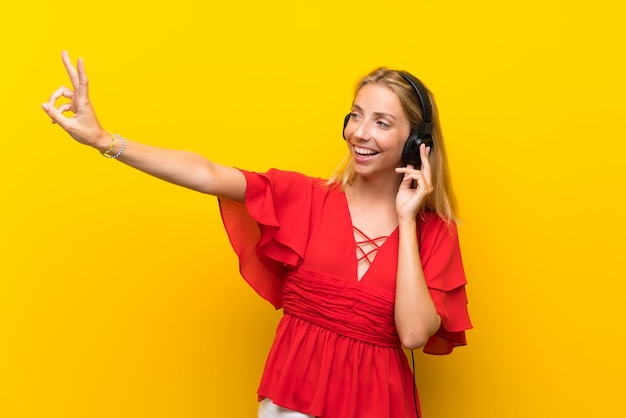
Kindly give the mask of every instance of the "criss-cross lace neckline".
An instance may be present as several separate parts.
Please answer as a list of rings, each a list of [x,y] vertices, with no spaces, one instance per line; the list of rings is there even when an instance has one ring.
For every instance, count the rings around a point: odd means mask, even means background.
[[[377,253],[388,237],[389,236],[382,236],[374,238],[371,238],[357,227],[353,225],[354,230],[363,239],[357,240],[355,234],[355,240],[357,255],[357,262],[359,263],[364,260],[366,260],[368,264],[368,268],[372,264]]]

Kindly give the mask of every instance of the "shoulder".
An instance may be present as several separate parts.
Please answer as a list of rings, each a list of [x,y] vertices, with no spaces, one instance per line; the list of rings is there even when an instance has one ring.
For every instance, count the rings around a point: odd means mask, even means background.
[[[440,217],[435,213],[430,213],[421,219],[421,238],[420,253],[428,288],[446,291],[458,288],[466,283],[457,228],[456,224]]]
[[[325,186],[326,181],[323,179],[306,175],[302,173],[272,168],[265,172],[257,172],[242,170],[240,170],[244,175],[249,185],[261,183],[267,186],[268,185],[273,189],[283,189],[314,188],[329,189]]]
[[[424,263],[433,259],[446,259],[460,257],[460,247],[457,226],[455,223],[441,217],[434,212],[424,212],[419,219],[417,231],[422,256]]]
[[[418,230],[424,237],[429,236],[429,237],[441,235],[445,236],[449,236],[449,238],[457,239],[458,237],[457,224],[451,221],[443,218],[433,211],[423,211],[418,216]]]

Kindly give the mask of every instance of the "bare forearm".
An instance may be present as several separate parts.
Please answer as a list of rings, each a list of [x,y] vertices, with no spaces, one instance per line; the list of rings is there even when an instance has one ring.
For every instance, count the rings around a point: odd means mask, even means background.
[[[408,348],[418,348],[424,345],[429,337],[439,328],[440,320],[433,302],[430,296],[423,273],[416,234],[416,226],[415,221],[405,221],[399,225],[400,240],[399,244],[398,265],[396,284],[395,315],[395,321],[402,345]]]
[[[116,159],[121,162],[148,174],[171,183],[192,189],[200,192],[211,193],[210,182],[213,163],[201,155],[186,151],[167,149],[147,145],[126,139],[122,142],[121,138],[116,137],[112,140],[111,136],[106,134],[92,146],[102,152],[107,151],[112,144],[113,146],[107,154],[114,157],[119,153]]]
[[[81,142],[98,150],[106,157],[117,160],[136,169],[168,182],[200,192],[239,201],[243,201],[245,194],[246,185],[244,176],[239,170],[217,164],[198,154],[192,152],[162,148],[144,144],[101,130],[88,137],[83,138]]]

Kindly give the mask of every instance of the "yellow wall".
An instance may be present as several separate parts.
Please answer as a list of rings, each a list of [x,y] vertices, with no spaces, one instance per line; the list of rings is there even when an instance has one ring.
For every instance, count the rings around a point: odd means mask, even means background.
[[[624,8],[616,1],[367,1],[351,3],[323,0],[306,7],[299,2],[222,2],[178,1],[171,4],[111,0],[81,3],[13,2],[3,6],[0,21],[2,91],[0,165],[3,215],[0,219],[0,417],[256,417],[255,389],[279,314],[257,297],[238,276],[236,261],[221,226],[215,200],[147,177],[75,143],[49,122],[39,106],[66,78],[59,58],[62,48],[86,60],[93,100],[105,127],[142,142],[197,151],[223,163],[261,171],[273,166],[326,177],[344,153],[340,129],[357,78],[380,64],[410,70],[425,80],[438,96],[455,183],[465,222],[461,234],[475,329],[468,334],[470,345],[445,358],[418,355],[419,381],[426,418],[625,417],[624,403],[624,270],[625,156]]]

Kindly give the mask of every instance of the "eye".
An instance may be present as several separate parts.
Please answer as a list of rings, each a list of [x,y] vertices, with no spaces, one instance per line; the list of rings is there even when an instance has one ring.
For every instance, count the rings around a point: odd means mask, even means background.
[[[350,115],[350,119],[356,119],[360,118],[360,115],[359,114],[355,112],[351,112]]]
[[[386,129],[390,127],[391,126],[384,121],[380,120],[376,122],[380,127]]]

